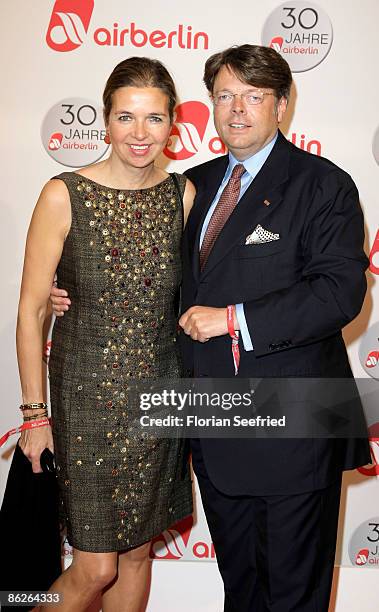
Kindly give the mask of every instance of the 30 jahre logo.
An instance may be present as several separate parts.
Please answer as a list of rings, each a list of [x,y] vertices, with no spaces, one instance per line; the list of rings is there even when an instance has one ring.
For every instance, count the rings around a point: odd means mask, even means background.
[[[370,519],[369,519],[357,527],[352,536],[349,543],[349,556],[352,565],[356,567],[370,567],[379,565],[379,517],[375,517]]]
[[[49,110],[42,124],[41,135],[44,147],[48,154],[56,161],[68,167],[79,168],[93,163],[101,158],[108,149],[108,145],[104,143],[105,129],[101,108],[95,103],[87,99],[79,98],[66,98],[55,105]]]
[[[359,356],[361,364],[366,373],[373,378],[379,380],[379,322],[372,324],[362,337],[359,349]]]
[[[312,69],[323,61],[329,52],[332,44],[333,34],[332,27],[329,17],[322,9],[312,2],[306,2],[299,0],[295,0],[290,3],[284,3],[277,7],[269,16],[264,25],[262,35],[262,43],[266,46],[273,48],[285,58],[293,72],[302,72]]]

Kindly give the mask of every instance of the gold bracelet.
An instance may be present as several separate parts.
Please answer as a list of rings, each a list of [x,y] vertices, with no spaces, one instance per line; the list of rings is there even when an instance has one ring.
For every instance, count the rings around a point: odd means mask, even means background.
[[[48,415],[47,411],[45,412],[40,414],[29,416],[24,416],[23,420],[25,421],[23,422],[30,422],[28,421],[39,420],[37,419],[48,417]]]
[[[46,411],[41,413],[25,416],[24,415],[24,419],[33,420],[37,418],[44,417],[48,416],[48,412]]]
[[[45,409],[45,411],[48,407],[48,404],[44,402],[40,402],[34,403],[24,403],[19,406],[20,410],[28,410]]]

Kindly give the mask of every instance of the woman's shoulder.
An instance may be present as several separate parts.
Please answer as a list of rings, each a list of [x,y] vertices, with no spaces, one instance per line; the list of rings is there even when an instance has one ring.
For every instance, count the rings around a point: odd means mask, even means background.
[[[39,226],[44,228],[48,231],[60,233],[66,235],[71,223],[71,205],[69,192],[64,182],[52,178],[44,185],[42,189],[33,213],[33,218],[34,226]]]
[[[45,199],[54,204],[66,204],[69,200],[69,194],[67,186],[63,179],[65,174],[73,174],[71,173],[62,173],[59,175],[53,176],[43,187],[41,193],[40,198]]]

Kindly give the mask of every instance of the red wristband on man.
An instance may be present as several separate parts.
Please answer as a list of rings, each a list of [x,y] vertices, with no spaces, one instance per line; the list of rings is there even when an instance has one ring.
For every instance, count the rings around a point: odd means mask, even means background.
[[[235,305],[227,305],[227,322],[228,332],[232,340],[232,352],[235,371],[235,375],[237,376],[240,362],[239,339],[239,333],[234,328],[234,323]]]

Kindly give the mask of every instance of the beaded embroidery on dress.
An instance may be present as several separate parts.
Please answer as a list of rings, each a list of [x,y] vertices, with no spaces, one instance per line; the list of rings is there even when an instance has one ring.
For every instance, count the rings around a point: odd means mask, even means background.
[[[55,321],[49,365],[54,444],[61,501],[61,518],[66,525],[69,543],[81,550],[100,552],[123,550],[140,545],[192,512],[192,495],[189,469],[183,440],[153,438],[136,430],[128,417],[128,388],[131,382],[145,379],[176,378],[181,374],[180,358],[176,340],[176,296],[181,280],[180,246],[183,222],[182,204],[171,176],[152,188],[130,191],[107,188],[74,172],[65,172],[57,177],[65,182],[70,195],[72,210],[72,223],[57,271],[58,286],[66,289],[71,299],[71,309]],[[176,175],[183,194],[186,179],[183,175]]]

